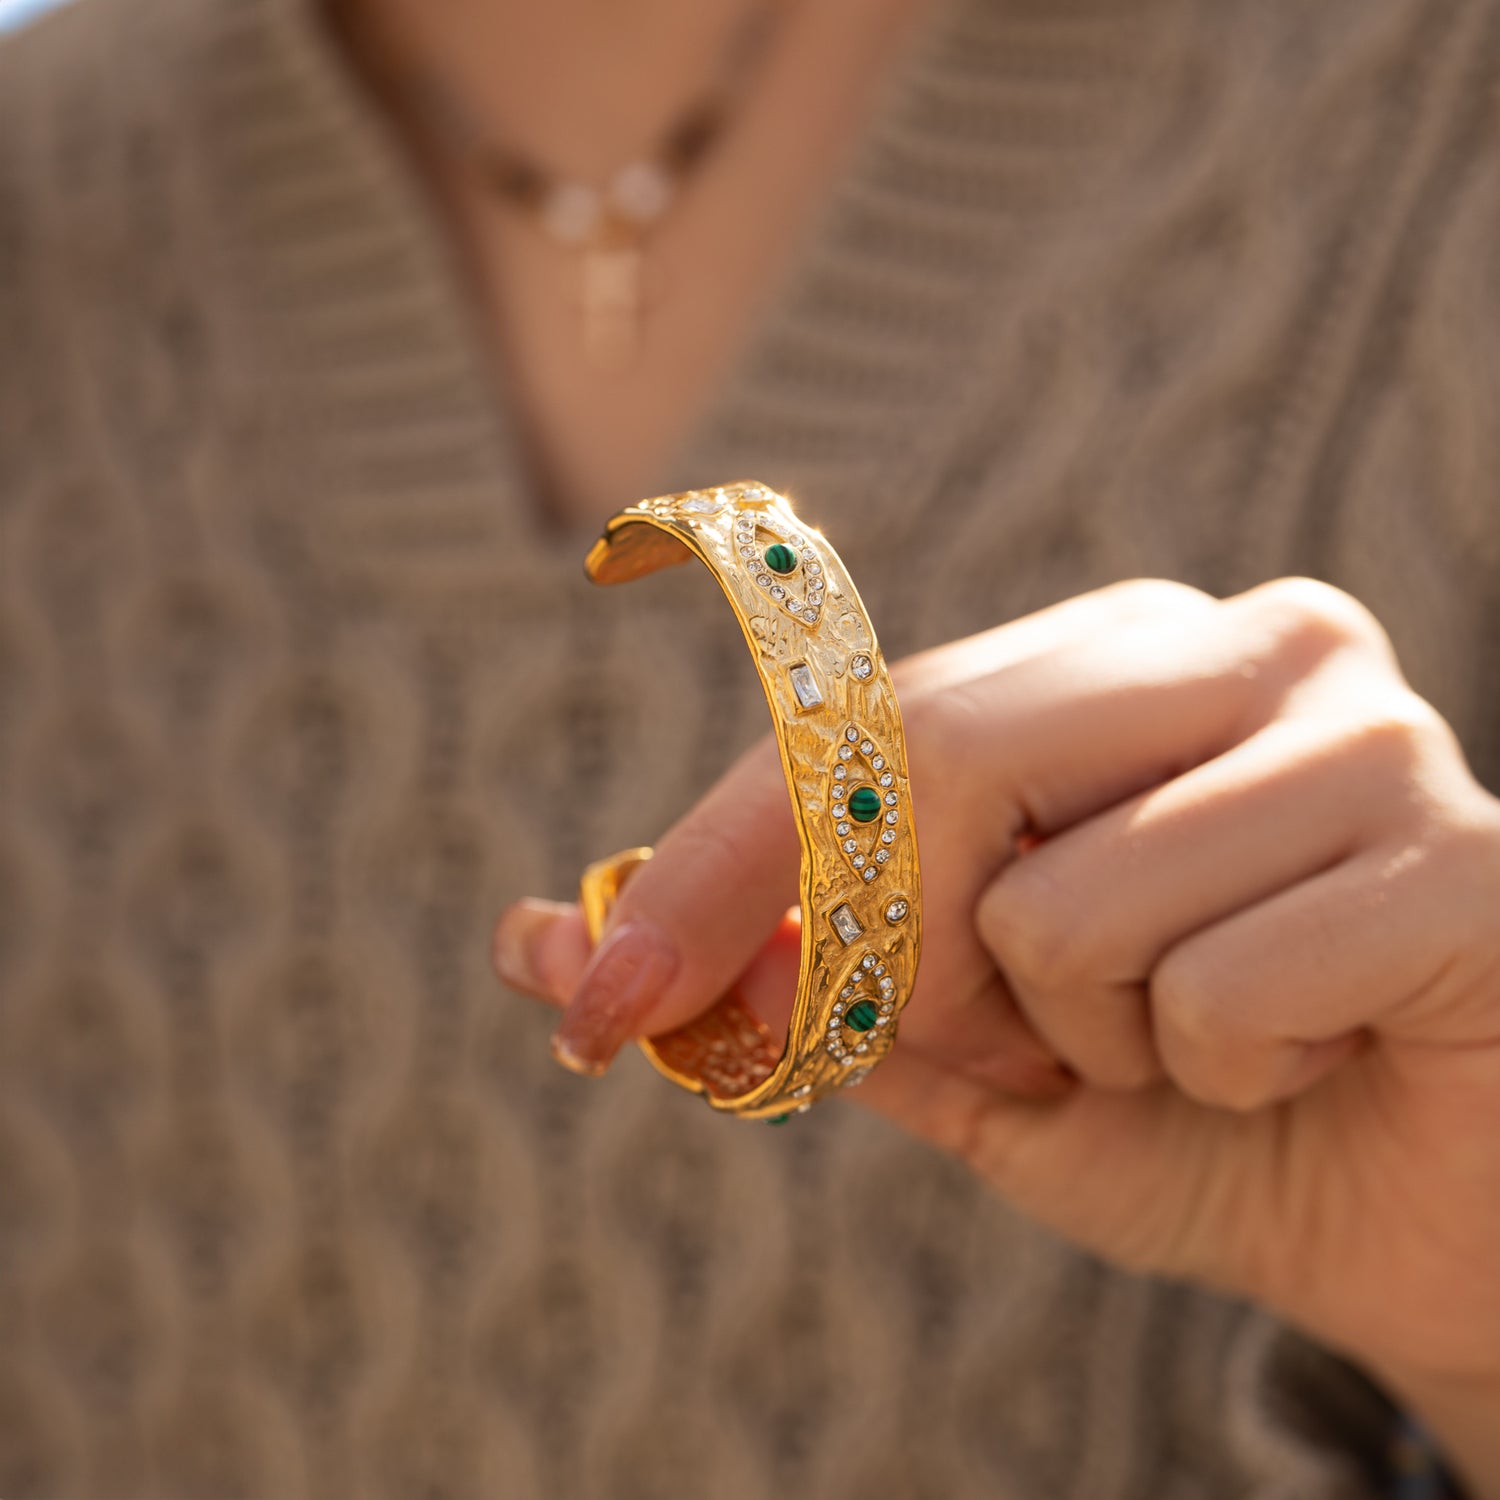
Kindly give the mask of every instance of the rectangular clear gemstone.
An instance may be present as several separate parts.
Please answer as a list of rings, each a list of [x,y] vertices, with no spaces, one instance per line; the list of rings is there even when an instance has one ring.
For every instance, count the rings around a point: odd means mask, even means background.
[[[843,903],[830,913],[830,922],[843,944],[847,946],[860,937],[864,930],[853,910],[847,903]]]
[[[789,675],[800,706],[805,709],[821,705],[824,701],[818,682],[811,668],[805,663],[799,663],[789,668]]]

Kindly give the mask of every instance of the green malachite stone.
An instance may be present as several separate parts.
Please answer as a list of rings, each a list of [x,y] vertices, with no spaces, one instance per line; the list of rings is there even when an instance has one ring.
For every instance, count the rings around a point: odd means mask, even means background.
[[[780,1125],[786,1123],[790,1118],[790,1113],[783,1113],[768,1118],[767,1123],[773,1125]]]
[[[849,1007],[844,1017],[846,1024],[855,1031],[866,1032],[875,1026],[879,1012],[877,1004],[872,999],[862,999]]]
[[[848,798],[849,813],[855,820],[867,823],[872,821],[880,815],[882,805],[880,796],[874,788],[867,786],[861,786],[853,791]]]
[[[764,554],[765,563],[773,572],[783,575],[789,574],[796,568],[798,560],[796,551],[791,547],[781,542],[769,546]]]

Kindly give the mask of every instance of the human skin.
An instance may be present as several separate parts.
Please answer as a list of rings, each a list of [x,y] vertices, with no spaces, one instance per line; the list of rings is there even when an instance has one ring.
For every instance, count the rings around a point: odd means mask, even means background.
[[[957,1157],[1021,1210],[1127,1268],[1187,1278],[1256,1299],[1366,1368],[1430,1425],[1476,1498],[1500,1495],[1500,804],[1472,778],[1451,728],[1405,683],[1381,626],[1348,595],[1309,580],[1282,580],[1223,601],[1171,583],[1127,583],[906,659],[892,668],[905,722],[912,808],[923,864],[924,955],[895,1050],[852,1097]],[[595,951],[576,905],[527,899],[508,907],[495,931],[495,966],[505,981],[566,1007],[553,1047],[562,1062],[596,1073],[629,1037],[666,1030],[705,1010],[731,983],[772,1028],[785,1029],[800,956],[795,901],[799,854],[774,739],[766,736],[666,836],[624,889]]]

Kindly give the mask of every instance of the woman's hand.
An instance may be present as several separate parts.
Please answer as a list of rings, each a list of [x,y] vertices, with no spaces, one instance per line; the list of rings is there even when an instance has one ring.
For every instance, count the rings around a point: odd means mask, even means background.
[[[1500,804],[1475,783],[1445,722],[1405,685],[1380,626],[1347,595],[1307,580],[1284,580],[1222,602],[1176,584],[1124,584],[909,659],[893,669],[906,725],[912,806],[924,876],[924,957],[894,1052],[853,1097],[958,1156],[1024,1211],[1125,1266],[1196,1278],[1258,1299],[1369,1366],[1445,1435],[1481,1493],[1499,1493],[1500,1337]],[[667,835],[627,885],[593,956],[577,908],[527,900],[508,910],[495,934],[501,977],[569,1004],[556,1044],[573,1063],[600,1068],[627,1037],[680,1025],[733,984],[773,1028],[785,1028],[795,982],[797,846],[775,743],[768,735]]]

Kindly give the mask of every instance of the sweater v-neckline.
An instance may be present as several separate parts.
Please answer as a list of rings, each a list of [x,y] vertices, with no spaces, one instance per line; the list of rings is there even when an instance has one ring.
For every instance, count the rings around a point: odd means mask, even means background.
[[[398,144],[359,87],[309,0],[219,0],[199,13],[189,122],[234,305],[225,310],[260,347],[262,376],[247,421],[288,430],[308,459],[305,473],[263,475],[256,497],[340,595],[366,600],[416,593],[448,607],[473,598],[527,610],[557,586],[575,587],[597,527],[557,521],[534,502],[518,420],[479,335],[444,231]],[[658,479],[661,492],[751,476],[817,496],[815,515],[889,533],[919,476],[946,439],[993,309],[974,305],[1024,243],[1025,220],[1074,197],[1111,140],[1111,109],[1079,109],[1080,94],[1118,95],[1121,24],[1105,4],[1056,18],[991,0],[937,0],[889,71],[844,164],[762,305],[761,318]],[[1117,65],[1112,79],[1098,75],[1098,56]]]

